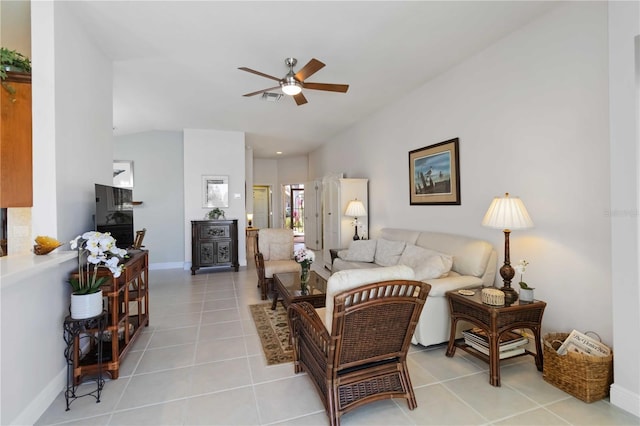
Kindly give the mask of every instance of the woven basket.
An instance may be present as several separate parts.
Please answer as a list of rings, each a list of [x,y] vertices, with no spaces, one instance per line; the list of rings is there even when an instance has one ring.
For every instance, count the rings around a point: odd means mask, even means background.
[[[569,335],[568,333],[551,333],[545,335],[543,339],[543,377],[545,381],[585,402],[590,403],[602,399],[609,395],[609,389],[613,379],[612,370],[613,362],[613,351],[609,356],[603,357],[587,355],[569,352],[565,355],[557,355],[557,349]]]

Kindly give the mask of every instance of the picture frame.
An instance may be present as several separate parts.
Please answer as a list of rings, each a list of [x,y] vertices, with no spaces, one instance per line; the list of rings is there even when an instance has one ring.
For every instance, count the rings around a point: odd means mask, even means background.
[[[409,156],[409,175],[410,205],[461,205],[460,182],[459,153],[459,139],[455,138],[443,142],[410,151]]]
[[[134,188],[134,172],[133,161],[127,160],[113,160],[113,185],[117,187],[126,188]]]
[[[224,175],[202,175],[202,191],[203,199],[202,208],[220,207],[229,208],[228,193],[228,176]]]

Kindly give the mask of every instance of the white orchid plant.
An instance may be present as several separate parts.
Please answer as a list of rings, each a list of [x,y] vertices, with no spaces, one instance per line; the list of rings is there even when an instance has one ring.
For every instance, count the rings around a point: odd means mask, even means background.
[[[534,288],[528,286],[526,282],[523,281],[523,276],[529,263],[526,259],[521,259],[516,266],[515,269],[519,274],[520,272],[520,279],[519,284],[522,289],[529,289],[533,290]]]
[[[315,255],[313,251],[304,248],[297,250],[294,254],[294,260],[299,263],[304,267],[308,267],[312,264],[315,259]]]
[[[127,256],[127,251],[116,246],[116,240],[108,233],[103,233],[90,231],[78,236],[70,242],[71,250],[78,250],[78,276],[70,279],[69,282],[73,289],[74,294],[89,294],[98,292],[101,285],[110,277],[104,276],[98,277],[98,269],[102,267],[109,269],[115,279],[121,275],[124,265],[118,263]]]

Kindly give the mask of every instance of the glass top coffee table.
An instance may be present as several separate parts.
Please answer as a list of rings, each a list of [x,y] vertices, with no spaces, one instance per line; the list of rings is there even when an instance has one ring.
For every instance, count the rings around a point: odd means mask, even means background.
[[[275,311],[278,300],[281,300],[285,310],[291,303],[308,302],[316,308],[320,308],[325,306],[326,291],[327,281],[321,276],[314,271],[310,271],[309,281],[307,294],[302,294],[301,290],[300,273],[278,273],[274,274],[274,296],[271,309]]]

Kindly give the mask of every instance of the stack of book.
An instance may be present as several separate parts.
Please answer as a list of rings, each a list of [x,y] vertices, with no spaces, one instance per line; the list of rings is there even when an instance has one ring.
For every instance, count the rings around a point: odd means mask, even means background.
[[[500,354],[499,359],[504,359],[525,353],[525,347],[528,343],[528,339],[522,335],[509,331],[501,335],[499,343],[499,348]],[[489,344],[486,332],[480,328],[475,327],[473,328],[462,332],[465,342],[467,345],[472,347],[485,355],[489,355]]]

